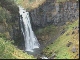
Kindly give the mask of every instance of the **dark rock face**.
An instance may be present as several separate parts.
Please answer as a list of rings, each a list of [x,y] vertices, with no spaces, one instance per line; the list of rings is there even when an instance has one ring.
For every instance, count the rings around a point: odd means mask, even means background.
[[[24,49],[24,42],[23,33],[21,31],[21,26],[19,17],[19,14],[14,16],[16,17],[17,15],[17,18],[15,18],[15,21],[13,17],[14,24],[12,26],[12,31],[13,29],[12,33],[12,37],[13,35],[12,39],[13,39],[15,43],[14,44],[18,46],[20,49]]]
[[[55,0],[46,0],[46,2],[42,4],[42,5],[35,9],[31,11],[30,12],[31,20],[33,28],[34,29],[41,27],[45,27],[47,25],[52,24],[57,25],[61,25],[65,24],[66,21],[71,21],[77,19],[79,15],[79,5],[78,7],[79,3],[77,2],[75,2],[67,1],[63,3],[55,3]]]

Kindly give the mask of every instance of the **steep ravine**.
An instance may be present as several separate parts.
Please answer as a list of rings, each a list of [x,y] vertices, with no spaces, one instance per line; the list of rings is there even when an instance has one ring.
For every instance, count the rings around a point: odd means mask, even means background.
[[[78,12],[79,14],[79,2],[75,0],[73,1],[58,2],[57,2],[54,0],[55,1],[52,0],[48,1],[50,0],[46,0],[44,3],[37,8],[33,9],[29,11],[30,13],[30,17],[33,30],[36,31],[39,29],[43,29],[49,25],[51,25],[58,26],[58,27],[62,26],[66,24],[66,22],[72,22],[72,21],[77,19],[79,15]],[[54,40],[59,37],[62,32],[64,32],[63,29],[60,31],[58,31],[58,33],[53,33],[55,34],[51,37],[49,37],[51,36],[47,37],[47,40],[45,36],[47,35],[40,35],[38,37],[38,34],[36,34],[37,37],[40,42],[41,46],[40,48],[41,50],[36,52],[37,53],[33,53],[34,56],[37,56],[35,55],[41,53],[42,50],[42,49],[52,42]],[[55,29],[54,31],[51,32],[57,32]],[[57,30],[59,30],[58,28]],[[47,32],[45,33],[47,34]],[[54,36],[56,37],[53,37]],[[42,38],[43,37],[45,38]]]
[[[69,22],[72,22],[78,18],[79,14],[79,2],[75,0],[73,1],[69,0],[71,1],[61,2],[57,2],[54,0],[46,0],[45,2],[38,7],[29,11],[30,12],[30,16],[31,20],[32,28],[34,31],[37,37],[37,38],[39,41],[41,45],[40,50],[32,54],[36,57],[40,55],[41,57],[43,54],[42,50],[47,46],[50,44],[53,44],[51,43],[55,40],[61,35],[65,32],[65,30],[62,26]],[[0,29],[3,29],[1,30],[0,31],[1,32],[3,33],[7,32],[7,34],[5,34],[10,36],[9,39],[14,40],[15,44],[14,42],[14,45],[18,46],[19,49],[24,50],[24,41],[21,31],[20,23],[18,22],[20,22],[19,19],[20,19],[18,11],[18,6],[13,4],[11,4],[12,3],[8,1],[5,6],[5,2],[8,0],[5,0],[4,4],[3,1],[4,0],[0,0],[1,4],[0,2],[0,6],[4,8],[10,12],[11,16],[11,20],[9,21],[5,21],[5,23],[0,23],[1,24],[7,24],[7,25],[7,28],[5,27],[6,28],[1,28],[5,26],[6,26],[6,25],[0,25]],[[41,29],[41,34],[40,32]],[[9,4],[9,5],[7,5],[7,4]],[[8,6],[6,7],[6,5]],[[49,27],[50,26],[52,27]]]

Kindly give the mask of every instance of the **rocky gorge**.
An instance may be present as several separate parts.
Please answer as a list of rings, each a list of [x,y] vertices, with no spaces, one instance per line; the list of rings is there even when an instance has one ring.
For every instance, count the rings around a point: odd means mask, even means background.
[[[42,45],[48,46],[45,44],[49,44],[48,43],[51,39],[54,40],[58,37],[60,36],[60,34],[65,32],[64,29],[63,29],[59,26],[62,26],[66,24],[66,22],[72,22],[78,18],[79,16],[79,1],[75,0],[71,0],[63,2],[56,2],[56,0],[46,0],[45,2],[40,5],[38,5],[40,6],[34,9],[30,10],[29,10],[31,22],[33,30],[34,30],[38,39],[43,47],[45,47]],[[8,11],[10,15],[8,15],[12,17],[8,19],[6,17],[6,22],[5,20],[2,24],[0,21],[0,33],[4,33],[7,37],[9,39],[14,40],[14,44],[19,48],[23,50],[24,48],[24,42],[23,38],[24,40],[22,33],[21,34],[20,19],[19,13],[18,10],[19,12],[18,6],[14,3],[16,2],[12,3],[6,0],[3,2],[3,0],[0,0],[0,5],[3,9],[4,7],[6,11]],[[46,34],[47,33],[43,33],[43,35],[41,35],[38,33],[35,32],[37,31],[40,29],[43,29],[48,26],[51,26],[49,25],[54,25],[52,29],[55,29],[53,30],[57,33],[56,34],[54,32],[52,36],[50,34],[48,37],[48,33]],[[49,32],[53,33],[51,31],[51,30],[47,32]],[[60,29],[62,31],[57,31]],[[55,37],[53,37],[54,33],[55,35]],[[27,8],[26,11],[28,11]]]

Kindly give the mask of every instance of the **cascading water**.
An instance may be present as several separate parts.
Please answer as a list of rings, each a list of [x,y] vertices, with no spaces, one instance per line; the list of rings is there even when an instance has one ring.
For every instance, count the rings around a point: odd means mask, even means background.
[[[25,12],[27,11],[23,8],[19,6],[20,19],[21,29],[24,37],[25,45],[25,51],[28,51],[33,52],[34,50],[33,49],[41,47],[40,46],[40,45],[35,35],[34,34],[34,33],[31,26],[30,21],[29,12]]]

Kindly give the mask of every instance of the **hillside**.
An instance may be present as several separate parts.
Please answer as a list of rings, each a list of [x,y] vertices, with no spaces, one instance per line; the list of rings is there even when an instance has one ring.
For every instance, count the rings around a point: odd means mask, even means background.
[[[52,59],[52,58],[55,59],[78,59],[79,57],[79,27],[78,23],[79,25],[79,20],[76,21],[76,19],[73,23],[69,22],[68,21],[67,25],[64,26],[66,30],[66,32],[60,35],[62,36],[59,37],[52,43],[43,50],[43,53],[48,57]]]
[[[35,58],[31,55],[28,55],[26,51],[26,53],[22,50],[18,49],[17,47],[12,44],[13,43],[15,43],[13,41],[9,40],[6,39],[4,35],[0,33],[0,59],[33,59]]]
[[[79,0],[0,0],[0,59],[42,59],[41,57],[45,56],[49,58],[50,59],[78,59],[79,57],[79,24],[78,26],[79,22]],[[36,37],[40,44],[40,47],[37,52],[37,49],[33,49],[36,51],[32,52],[25,52],[24,49],[25,49],[25,38],[27,35],[28,34],[23,35],[23,33],[21,29],[23,28],[23,31],[26,32],[26,30],[25,26],[23,22],[23,16],[20,22],[20,20],[19,9],[19,5],[26,9],[26,12],[29,12],[30,21],[32,28],[33,31]],[[31,39],[29,40],[27,39],[28,37],[26,39],[26,41],[32,42],[31,41],[35,42],[32,40]],[[29,27],[27,31],[30,33],[30,28],[29,30]],[[31,46],[26,44],[28,46],[33,47]],[[29,33],[29,37],[30,37],[30,35]],[[22,21],[22,25],[21,23]]]

